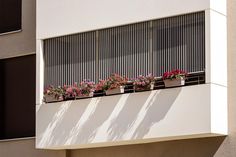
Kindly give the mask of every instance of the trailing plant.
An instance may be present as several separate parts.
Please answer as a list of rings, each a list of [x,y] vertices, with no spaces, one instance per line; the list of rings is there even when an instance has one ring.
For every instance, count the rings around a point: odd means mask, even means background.
[[[91,93],[95,91],[95,83],[89,80],[86,80],[82,81],[79,85],[79,96],[87,96]]]
[[[115,89],[121,87],[119,86],[123,86],[127,83],[128,79],[126,77],[122,76],[121,76],[118,74],[115,73],[113,74],[105,80],[100,80],[98,84],[96,86],[96,90],[103,90],[103,91]]]
[[[98,91],[104,91],[105,89],[104,88],[105,84],[105,80],[99,80],[99,81],[95,86],[95,90]]]
[[[51,85],[47,87],[44,91],[44,95],[47,96],[45,95],[52,96],[56,99],[59,100],[59,99],[63,99],[63,97],[64,93],[65,93],[63,88],[61,86],[55,87]]]
[[[77,83],[72,84],[74,85],[68,86],[69,85],[64,85],[64,91],[65,91],[64,95],[65,99],[71,99],[71,98],[75,99],[76,97],[77,96],[78,96],[80,91],[78,86]]]
[[[135,78],[133,82],[134,88],[136,90],[142,90],[149,89],[151,88],[151,84],[154,84],[154,76],[152,74],[148,74],[147,76],[140,75],[136,78]]]

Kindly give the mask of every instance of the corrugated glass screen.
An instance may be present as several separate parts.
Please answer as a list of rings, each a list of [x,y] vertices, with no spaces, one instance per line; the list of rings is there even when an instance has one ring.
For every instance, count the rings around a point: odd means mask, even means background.
[[[166,71],[174,69],[182,69],[188,72],[193,72],[204,71],[205,67],[205,16],[204,11],[200,13],[196,13],[174,17],[167,18],[154,21],[153,22],[153,73],[158,76],[162,75]]]
[[[84,79],[88,79],[95,80],[96,66],[96,32],[87,32],[89,33],[84,33],[73,35],[60,37],[56,38],[48,39],[44,41],[44,58],[45,66],[44,70],[45,84],[46,86],[51,85],[57,85],[72,84],[76,82],[80,81]]]
[[[72,84],[74,82],[79,82],[85,79],[90,79],[96,81],[100,79],[104,79],[112,73],[118,73],[132,78],[138,75],[152,73],[156,76],[161,76],[165,71],[178,68],[191,72],[205,71],[205,12],[199,12],[190,14],[167,18],[149,21],[133,24],[77,34],[54,38],[44,40],[45,82],[45,86],[54,85]]]
[[[99,78],[105,79],[109,74],[114,73],[119,73],[125,75],[129,77],[133,77],[140,74],[144,74],[150,72],[149,65],[150,56],[149,45],[150,41],[149,30],[149,22],[145,22],[131,25],[118,27],[109,29],[106,29],[99,31],[99,37],[98,41],[99,45],[99,60],[98,58],[99,66]]]

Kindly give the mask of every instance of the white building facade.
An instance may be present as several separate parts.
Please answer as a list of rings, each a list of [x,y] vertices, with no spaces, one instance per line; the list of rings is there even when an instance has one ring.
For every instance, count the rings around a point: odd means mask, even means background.
[[[192,0],[161,0],[111,1],[107,0],[99,1],[75,1],[37,0],[37,40],[36,56],[37,60],[36,115],[36,147],[42,149],[75,149],[144,143],[204,137],[223,136],[228,135],[227,116],[227,23],[226,0],[202,0],[198,1]],[[98,79],[104,75],[109,75],[105,69],[100,68],[106,63],[104,58],[98,57],[109,48],[109,42],[112,38],[105,39],[111,29],[112,34],[132,30],[132,27],[144,30],[142,35],[131,38],[117,35],[118,42],[114,40],[110,45],[115,47],[116,43],[127,43],[134,39],[146,42],[143,47],[134,49],[131,55],[135,55],[136,51],[144,54],[137,57],[141,61],[134,61],[134,65],[139,67],[140,71],[145,72],[161,73],[161,66],[166,66],[168,70],[177,66],[189,69],[190,73],[199,73],[198,67],[204,74],[204,83],[188,86],[166,89],[161,89],[140,93],[129,93],[106,97],[101,97],[47,104],[42,103],[43,97],[43,91],[48,82],[62,85],[63,81],[71,82],[79,78],[79,75]],[[169,63],[159,64],[163,60],[153,59],[160,50],[170,53],[178,52],[183,55],[177,56],[176,64]],[[116,63],[118,68],[123,62],[119,60],[127,60],[119,72],[129,73],[127,64],[130,60],[125,57],[125,46],[120,45],[115,51],[120,55],[120,47],[124,49],[121,56]],[[82,64],[76,60],[76,65],[72,64],[77,53],[89,53],[94,51],[94,55],[88,56],[91,60],[85,57]],[[74,42],[73,35],[86,44],[89,39],[91,46],[80,49],[80,45]],[[202,27],[193,28],[193,34],[188,34],[188,26],[198,23],[203,17]],[[84,72],[76,74],[74,67],[86,64]],[[157,32],[164,30],[170,38],[155,35],[155,26],[157,26]],[[177,27],[184,33],[174,34],[172,30],[167,29]],[[61,41],[68,44],[64,49],[59,47]],[[191,41],[190,48],[185,44],[178,41]],[[73,52],[65,63],[63,58],[67,58],[67,52]],[[66,73],[64,68],[69,69],[68,78],[64,79]],[[162,47],[158,46],[163,40],[167,46]],[[88,32],[92,32],[90,38],[86,38]],[[182,39],[182,34],[186,33],[186,39]],[[205,34],[200,37],[194,37],[201,33]],[[175,43],[171,38],[177,36]],[[194,21],[188,21],[192,15]],[[178,64],[178,59],[185,61]],[[146,71],[141,69],[147,65]],[[134,70],[133,74],[140,75]],[[148,60],[141,60],[146,56]],[[174,61],[168,57],[167,61]],[[148,54],[144,53],[146,47]],[[162,26],[160,20],[164,21]],[[116,39],[116,35],[112,36]]]

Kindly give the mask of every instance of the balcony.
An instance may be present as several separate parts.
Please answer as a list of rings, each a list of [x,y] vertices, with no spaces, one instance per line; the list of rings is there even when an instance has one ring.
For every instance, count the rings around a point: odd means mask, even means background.
[[[72,149],[98,147],[151,142],[171,140],[227,135],[227,108],[225,103],[227,99],[226,88],[211,84],[200,84],[202,85],[189,86],[176,88],[155,90],[146,92],[134,93],[127,93],[127,94],[93,98],[45,104],[38,106],[37,113],[37,133],[36,147],[44,149]]]
[[[58,37],[56,33],[49,37],[43,33],[38,42],[38,60],[37,107],[36,113],[37,117],[36,147],[42,149],[75,149],[154,142],[180,139],[197,138],[227,135],[227,81],[226,38],[226,19],[224,15],[208,9],[208,1],[201,1],[204,6],[190,11],[181,10],[177,16],[173,16],[173,13],[164,15],[160,13],[147,21],[113,27],[92,29],[87,32],[83,29],[70,32],[67,28],[68,34],[61,30]],[[164,88],[162,80],[156,80],[155,90],[135,93],[127,87],[124,94],[103,97],[103,93],[98,93],[92,98],[42,104],[43,89],[50,84],[57,85],[70,84],[80,81],[85,78],[96,82],[100,79],[103,79],[115,72],[132,78],[140,74],[146,74],[150,72],[159,78],[164,72],[174,69],[181,69],[192,73],[184,86],[175,88]]]

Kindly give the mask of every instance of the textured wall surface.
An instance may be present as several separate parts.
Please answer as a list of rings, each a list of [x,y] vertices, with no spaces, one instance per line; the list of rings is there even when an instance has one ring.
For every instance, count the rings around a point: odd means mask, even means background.
[[[30,54],[34,54],[36,50],[36,40],[35,42],[36,36],[36,9],[36,0],[22,0],[22,31],[20,32],[7,34],[5,35],[0,35],[0,59],[4,58],[8,58],[18,56]]]
[[[64,150],[60,151],[54,151],[36,150],[35,147],[35,141],[33,138],[31,139],[17,140],[13,140],[4,142],[0,142],[0,157],[64,157],[66,156],[66,152]]]

